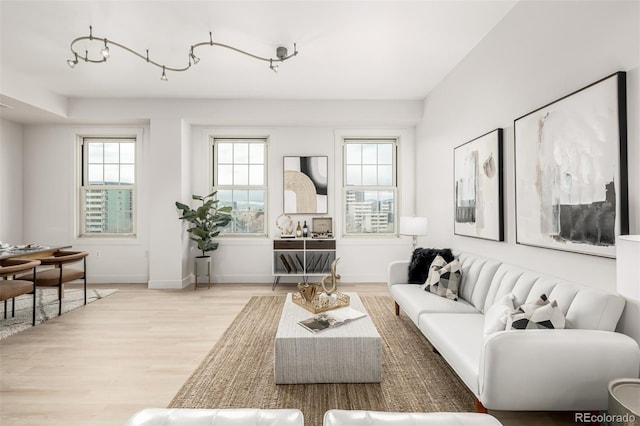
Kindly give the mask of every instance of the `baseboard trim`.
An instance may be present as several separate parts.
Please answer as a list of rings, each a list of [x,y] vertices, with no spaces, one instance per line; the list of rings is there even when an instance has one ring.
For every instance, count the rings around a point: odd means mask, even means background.
[[[184,285],[185,280],[148,280],[148,289],[182,289],[189,284]],[[189,279],[187,276],[187,280]]]

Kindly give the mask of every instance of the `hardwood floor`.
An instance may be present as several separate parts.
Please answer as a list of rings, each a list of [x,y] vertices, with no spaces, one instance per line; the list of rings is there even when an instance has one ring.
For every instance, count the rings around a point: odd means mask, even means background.
[[[149,290],[145,284],[92,285],[96,288],[119,288],[117,293],[0,341],[0,422],[3,426],[47,425],[74,426],[122,425],[129,416],[143,407],[165,407],[237,315],[252,295],[284,294],[295,290],[295,284],[282,283],[272,292],[270,283],[260,284],[213,284],[211,289]],[[490,411],[507,426],[575,424],[569,413],[515,413]],[[388,295],[386,284],[378,283],[340,284],[340,291],[352,291],[367,295]]]

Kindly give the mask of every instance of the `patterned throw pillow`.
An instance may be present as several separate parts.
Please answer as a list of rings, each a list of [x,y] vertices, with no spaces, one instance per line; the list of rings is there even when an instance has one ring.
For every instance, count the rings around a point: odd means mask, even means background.
[[[424,290],[452,300],[457,301],[458,288],[461,280],[461,266],[459,261],[455,259],[448,264],[442,256],[437,256],[433,261],[429,269],[428,277],[423,286]]]
[[[516,329],[520,330],[527,329],[563,329],[565,326],[565,318],[562,312],[558,307],[556,301],[550,302],[544,293],[534,303],[524,304],[510,314],[507,319],[506,329]]]

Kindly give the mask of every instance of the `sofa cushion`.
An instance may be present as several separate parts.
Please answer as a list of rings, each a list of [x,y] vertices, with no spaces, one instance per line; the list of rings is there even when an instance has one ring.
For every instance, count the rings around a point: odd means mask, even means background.
[[[522,330],[533,329],[563,329],[565,326],[565,319],[563,314],[558,307],[556,301],[550,302],[544,293],[535,302],[521,305],[518,309],[513,311],[508,315],[506,327],[508,329]]]
[[[484,315],[479,313],[466,315],[438,313],[426,313],[419,316],[419,327],[422,332],[474,394],[478,395],[478,383],[480,359],[480,354],[483,347],[484,337],[483,331]]]
[[[461,264],[462,272],[462,277],[458,292],[458,298],[463,299],[469,302],[481,312],[485,312],[485,301],[487,297],[493,277],[501,262],[494,259],[489,259],[466,253],[459,253],[457,257]]]
[[[461,299],[455,301],[445,298],[437,296],[429,292],[423,291],[421,287],[411,284],[397,284],[390,287],[390,291],[393,298],[414,323],[417,325],[420,314],[429,312],[452,313],[478,313],[478,310],[467,302]]]
[[[455,259],[449,263],[441,256],[436,256],[429,269],[429,274],[425,283],[423,289],[439,296],[444,297],[456,301],[457,297],[458,289],[461,278],[460,265],[459,261]]]
[[[484,327],[484,334],[489,334],[505,330],[508,317],[515,308],[514,303],[515,296],[511,293],[505,295],[495,303],[485,312]]]
[[[434,259],[439,255],[443,257],[447,262],[451,262],[454,258],[454,257],[450,249],[418,248],[416,248],[413,253],[408,269],[408,283],[419,284],[423,284],[426,280],[428,276],[430,266]]]
[[[614,331],[625,305],[625,299],[619,295],[610,293],[604,291],[525,269],[521,267],[504,263],[500,265],[494,275],[484,306],[484,312],[497,300],[505,294],[512,293],[516,296],[516,306],[535,301],[543,292],[551,299],[556,301],[560,310],[565,316],[567,325],[572,328]],[[463,265],[463,284],[465,279]]]

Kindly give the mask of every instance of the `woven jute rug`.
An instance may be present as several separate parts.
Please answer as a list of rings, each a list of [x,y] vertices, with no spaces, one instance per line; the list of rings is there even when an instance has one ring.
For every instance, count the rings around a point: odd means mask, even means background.
[[[385,296],[366,296],[360,297],[382,338],[383,371],[382,382],[374,384],[317,384],[275,385],[274,380],[274,340],[285,296],[265,296],[252,298],[203,361],[169,404],[170,408],[298,408],[304,413],[306,426],[322,425],[322,417],[328,409],[354,409],[407,412],[474,411],[473,396],[441,357],[432,351],[432,347],[406,315],[394,316],[392,298]]]

